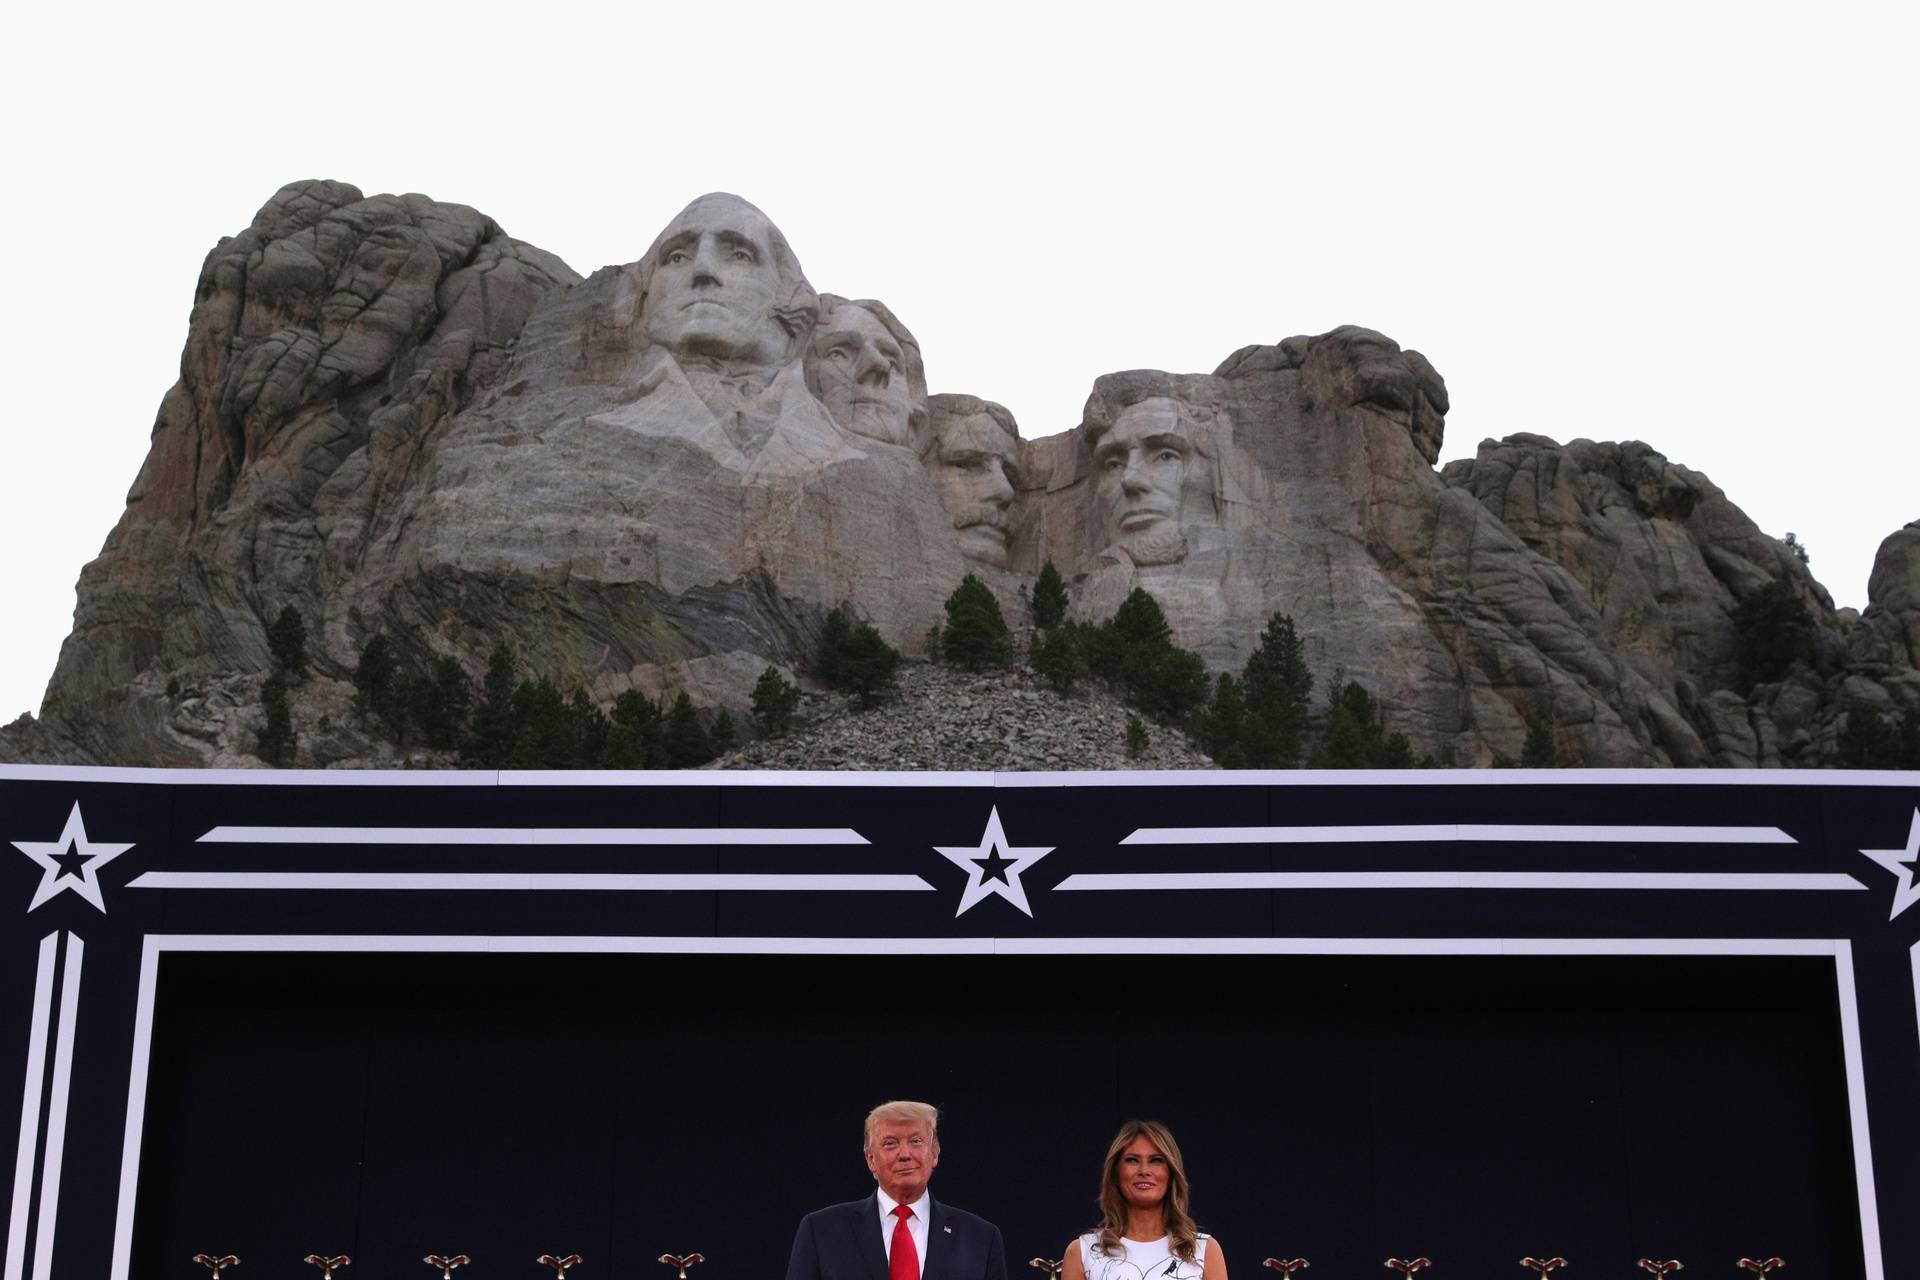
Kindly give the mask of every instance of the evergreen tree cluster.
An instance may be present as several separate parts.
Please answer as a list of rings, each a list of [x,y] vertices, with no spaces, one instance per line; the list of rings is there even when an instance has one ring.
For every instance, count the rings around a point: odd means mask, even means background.
[[[1332,694],[1321,735],[1309,759],[1308,767],[1318,769],[1409,769],[1416,766],[1408,739],[1401,732],[1387,733],[1376,703],[1366,689],[1356,682],[1350,681]]]
[[[938,659],[974,672],[1011,665],[1014,656],[1014,642],[997,599],[989,587],[969,572],[945,603],[946,623],[930,646],[930,651],[937,651]]]
[[[1777,578],[1738,604],[1732,612],[1741,689],[1749,693],[1756,685],[1780,680],[1796,662],[1809,661],[1813,655],[1814,620],[1789,581]]]
[[[1304,646],[1290,617],[1277,613],[1270,618],[1258,646],[1250,656],[1238,680],[1225,672],[1217,678],[1209,704],[1195,719],[1194,732],[1204,748],[1223,768],[1298,768],[1308,728],[1313,678],[1304,660]]]
[[[261,687],[262,725],[256,735],[256,754],[269,767],[284,768],[293,764],[297,751],[297,740],[293,729],[288,694],[288,683],[304,679],[308,663],[305,647],[304,619],[293,605],[285,605],[267,629],[267,641],[275,669]],[[170,683],[170,694],[176,686]]]
[[[1839,767],[1865,769],[1920,770],[1920,712],[1913,712],[1890,724],[1878,710],[1863,702],[1856,701],[1849,703],[1836,743]]]
[[[870,624],[853,618],[847,605],[841,604],[830,612],[823,627],[813,663],[813,675],[829,688],[855,694],[863,708],[870,708],[893,686],[901,655],[889,645]]]
[[[458,752],[463,767],[531,769],[624,769],[697,767],[734,746],[738,735],[730,714],[723,709],[710,724],[703,723],[685,691],[669,702],[656,703],[634,690],[621,693],[609,711],[602,711],[581,688],[568,695],[549,677],[521,679],[512,650],[504,641],[495,645],[477,695],[456,659],[441,655],[422,667],[405,663],[387,636],[375,635],[363,648],[354,675],[356,711],[364,727],[404,750],[417,745]]]

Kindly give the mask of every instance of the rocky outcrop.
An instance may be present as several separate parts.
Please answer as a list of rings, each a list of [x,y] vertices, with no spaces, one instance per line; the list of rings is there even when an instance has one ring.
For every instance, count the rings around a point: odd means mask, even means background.
[[[760,670],[803,660],[828,609],[844,601],[898,647],[916,651],[963,573],[978,574],[1009,606],[1047,560],[1066,573],[1079,616],[1104,617],[1136,586],[1157,596],[1181,640],[1221,671],[1242,664],[1271,613],[1293,616],[1320,688],[1358,679],[1420,754],[1466,766],[1518,755],[1530,724],[1550,726],[1562,761],[1595,765],[1828,764],[1846,706],[1920,717],[1920,523],[1883,545],[1864,614],[1838,611],[1792,549],[1757,529],[1708,479],[1645,446],[1512,435],[1436,472],[1449,397],[1424,357],[1362,327],[1242,348],[1208,375],[1135,370],[1098,378],[1078,426],[1026,441],[1005,408],[973,395],[929,394],[917,340],[886,305],[817,292],[778,227],[738,196],[701,196],[666,227],[638,261],[583,278],[470,209],[414,195],[366,197],[343,183],[288,186],[204,266],[177,385],[166,396],[125,515],[81,580],[79,608],[39,718],[0,729],[0,756],[158,764],[244,761],[249,703],[269,666],[265,625],[288,604],[306,618],[316,675],[296,692],[295,718],[314,763],[361,763],[368,747],[337,729],[355,656],[374,633],[458,659],[476,677],[495,641],[509,640],[529,670],[607,701],[628,688],[741,710]],[[1735,611],[1783,581],[1813,619],[1811,655],[1757,688],[1741,677]]]

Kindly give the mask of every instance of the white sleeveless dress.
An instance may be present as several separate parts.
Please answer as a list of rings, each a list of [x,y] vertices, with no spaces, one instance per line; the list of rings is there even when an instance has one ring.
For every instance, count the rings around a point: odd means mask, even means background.
[[[1194,1262],[1175,1258],[1169,1251],[1169,1237],[1163,1237],[1154,1241],[1138,1241],[1122,1237],[1120,1255],[1100,1252],[1098,1233],[1088,1233],[1079,1239],[1080,1254],[1087,1280],[1201,1280],[1209,1237],[1203,1233],[1197,1237]]]

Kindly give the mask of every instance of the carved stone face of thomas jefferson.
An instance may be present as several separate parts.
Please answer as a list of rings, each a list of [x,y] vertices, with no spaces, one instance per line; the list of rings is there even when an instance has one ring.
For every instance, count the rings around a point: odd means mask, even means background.
[[[902,446],[910,443],[912,407],[905,350],[878,317],[860,305],[848,303],[837,306],[814,331],[808,365],[809,384],[839,424],[855,434]]]
[[[1010,474],[1016,469],[1018,439],[1012,428],[985,411],[946,420],[939,428],[937,444],[938,477],[943,505],[960,535],[963,556],[996,567],[1005,567],[1008,558],[1009,514],[1014,495]]]
[[[778,364],[789,358],[792,335],[775,312],[792,288],[785,259],[790,257],[783,240],[767,218],[744,200],[723,193],[694,200],[661,234],[644,265],[649,273],[641,318],[648,338],[679,355],[701,355],[762,365]],[[792,265],[792,276],[798,277],[797,263]]]
[[[1176,400],[1156,396],[1127,407],[1093,443],[1095,504],[1107,545],[1119,545],[1140,565],[1170,564],[1185,558],[1187,548],[1183,525],[1202,517],[1211,502],[1211,469],[1202,463],[1197,443]]]

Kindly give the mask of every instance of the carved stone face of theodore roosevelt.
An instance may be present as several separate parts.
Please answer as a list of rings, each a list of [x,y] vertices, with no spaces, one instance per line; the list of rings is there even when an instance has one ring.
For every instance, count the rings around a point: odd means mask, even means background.
[[[1005,567],[1008,557],[1010,510],[1014,496],[1012,477],[1017,468],[1018,437],[1012,429],[988,411],[947,419],[939,425],[937,444],[938,478],[942,502],[960,536],[963,556],[996,567]]]

